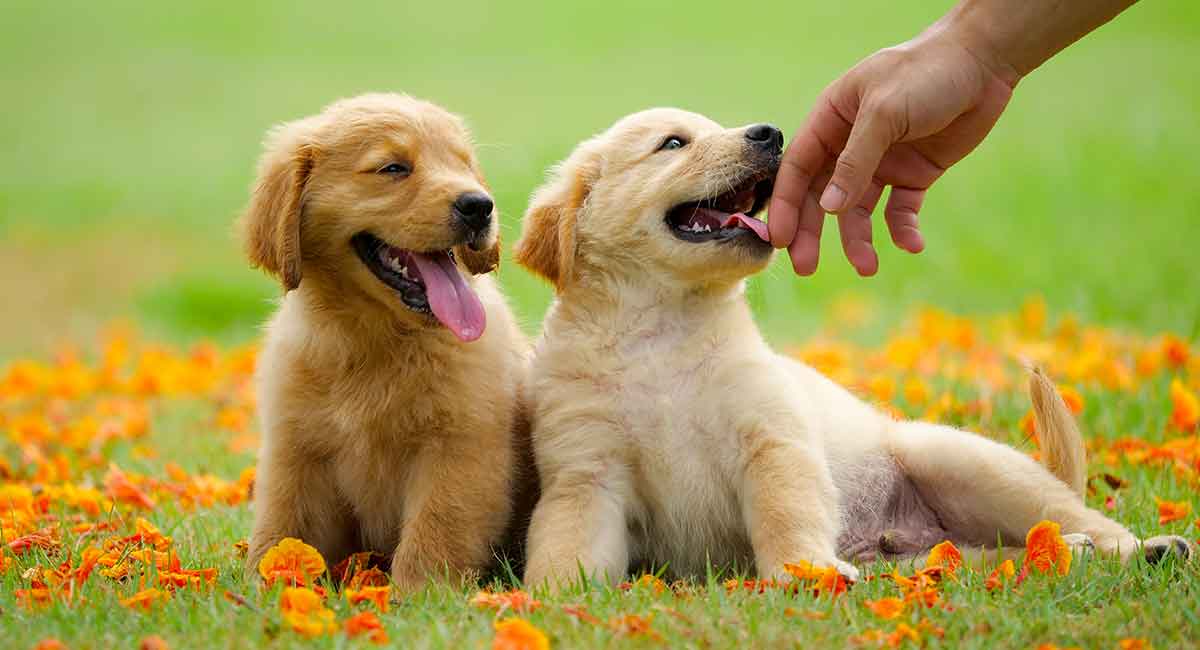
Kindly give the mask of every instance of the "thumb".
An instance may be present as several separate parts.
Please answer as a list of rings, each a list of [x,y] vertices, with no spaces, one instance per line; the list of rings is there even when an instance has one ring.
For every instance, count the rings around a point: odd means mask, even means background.
[[[833,174],[820,199],[821,208],[830,213],[840,213],[855,206],[870,185],[884,153],[893,143],[893,131],[888,120],[878,111],[863,107],[856,118],[844,149],[838,158]]]

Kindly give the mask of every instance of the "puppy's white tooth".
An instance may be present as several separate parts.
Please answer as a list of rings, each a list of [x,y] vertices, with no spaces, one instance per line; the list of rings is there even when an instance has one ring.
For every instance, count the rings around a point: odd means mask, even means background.
[[[707,233],[707,232],[711,232],[711,226],[707,224],[705,224],[703,228],[703,231]]]

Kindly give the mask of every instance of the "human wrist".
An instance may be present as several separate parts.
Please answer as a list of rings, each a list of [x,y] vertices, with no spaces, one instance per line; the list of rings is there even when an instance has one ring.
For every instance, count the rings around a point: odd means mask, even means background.
[[[952,39],[969,52],[994,74],[1011,86],[1063,49],[1110,20],[1133,4],[1136,0],[1036,0],[1023,2],[1008,0],[962,0],[930,30]]]
[[[1015,87],[1019,81],[1035,67],[1012,56],[1011,28],[1006,23],[1015,22],[1011,6],[1008,15],[1001,14],[1004,7],[996,3],[967,0],[957,5],[929,29],[930,37],[948,39],[966,51],[992,74],[1011,87]]]

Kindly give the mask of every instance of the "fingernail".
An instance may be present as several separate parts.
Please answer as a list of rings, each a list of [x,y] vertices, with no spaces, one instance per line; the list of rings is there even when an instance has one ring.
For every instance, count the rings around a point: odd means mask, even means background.
[[[824,191],[819,202],[821,208],[827,212],[836,212],[842,208],[846,200],[847,194],[843,189],[834,184],[830,183]]]

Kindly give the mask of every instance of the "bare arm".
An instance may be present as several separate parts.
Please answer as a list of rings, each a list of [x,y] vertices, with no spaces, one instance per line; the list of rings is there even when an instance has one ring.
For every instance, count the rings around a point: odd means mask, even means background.
[[[1137,0],[964,0],[947,14],[934,28],[941,27],[956,35],[974,53],[1014,84],[1060,51],[1110,20],[1134,4]]]

